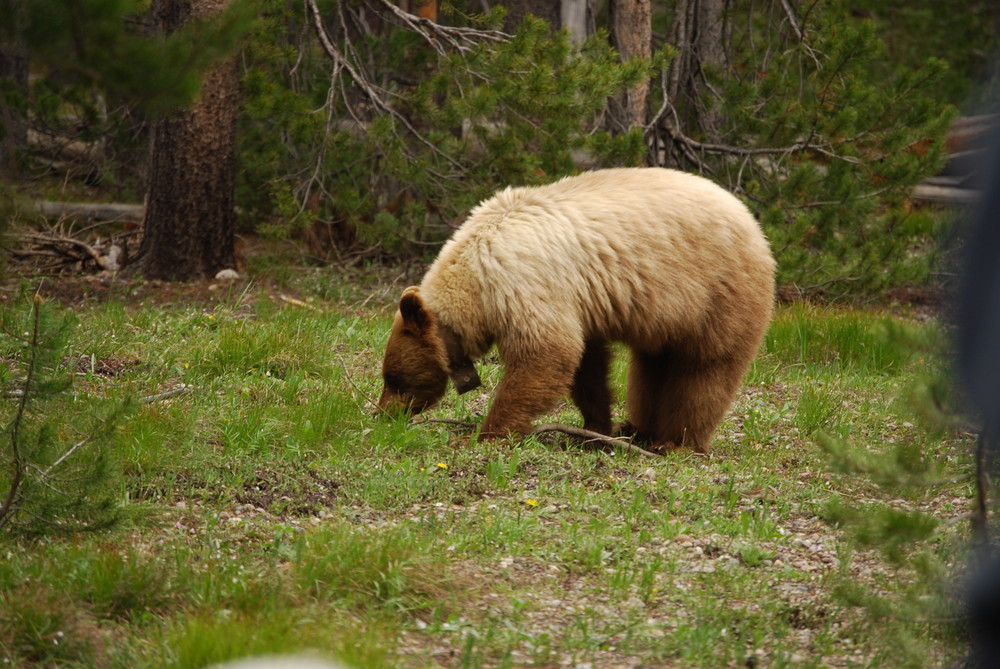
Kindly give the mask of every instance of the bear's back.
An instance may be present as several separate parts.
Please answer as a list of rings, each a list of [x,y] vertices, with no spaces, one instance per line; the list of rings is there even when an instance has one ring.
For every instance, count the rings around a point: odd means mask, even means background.
[[[445,246],[423,280],[422,291],[431,309],[468,337],[484,327],[498,341],[507,335],[527,337],[546,328],[560,328],[575,336],[603,336],[640,343],[644,340],[659,341],[672,329],[693,327],[720,291],[738,290],[742,284],[773,293],[773,260],[758,223],[739,200],[707,179],[677,171],[657,168],[595,170],[539,187],[508,188],[478,206]]]

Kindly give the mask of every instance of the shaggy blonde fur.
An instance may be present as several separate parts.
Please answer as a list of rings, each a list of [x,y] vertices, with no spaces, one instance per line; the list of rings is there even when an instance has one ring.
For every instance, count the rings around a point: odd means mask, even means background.
[[[434,329],[452,332],[461,355],[476,360],[496,344],[506,370],[482,429],[488,437],[529,430],[531,420],[552,407],[562,395],[572,394],[589,428],[609,431],[611,394],[607,385],[608,341],[622,341],[632,349],[626,430],[661,447],[686,443],[703,450],[732,400],[765,332],[772,312],[775,263],[758,224],[740,200],[706,179],[669,169],[602,169],[534,188],[508,188],[478,206],[442,250],[411,298],[419,301]],[[424,365],[441,363],[392,353],[394,333],[388,351],[396,378],[420,374]]]

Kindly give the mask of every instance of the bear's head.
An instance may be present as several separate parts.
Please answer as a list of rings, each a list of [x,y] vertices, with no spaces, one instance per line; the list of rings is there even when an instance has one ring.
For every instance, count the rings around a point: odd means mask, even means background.
[[[425,305],[417,287],[410,287],[403,292],[383,359],[383,390],[378,405],[379,411],[397,411],[402,410],[418,413],[435,404],[445,393],[448,377],[452,378],[457,391],[463,393],[481,384],[471,360],[465,355],[456,335],[448,328],[441,326],[434,315]]]

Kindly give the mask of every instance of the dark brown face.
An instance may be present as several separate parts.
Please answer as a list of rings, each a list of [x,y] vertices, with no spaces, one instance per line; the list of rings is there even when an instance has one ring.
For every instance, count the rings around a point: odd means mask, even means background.
[[[433,332],[419,332],[408,326],[401,314],[397,313],[386,349],[382,368],[383,390],[378,404],[380,412],[408,411],[416,414],[433,405],[445,394],[448,377],[442,343]]]

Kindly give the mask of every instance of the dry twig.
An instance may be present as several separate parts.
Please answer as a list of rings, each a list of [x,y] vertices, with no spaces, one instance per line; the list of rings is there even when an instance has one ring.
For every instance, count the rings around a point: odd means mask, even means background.
[[[43,230],[29,230],[17,232],[13,235],[20,243],[11,247],[8,252],[12,259],[23,262],[35,262],[40,271],[56,271],[77,266],[85,268],[89,262],[98,269],[114,273],[127,264],[130,239],[141,234],[138,229],[110,233],[105,236],[99,236],[92,240],[85,240],[83,233],[92,231],[107,222],[92,223],[77,231],[71,223],[65,224],[68,219],[63,219]]]
[[[447,50],[436,40],[439,39],[447,43],[450,48],[460,52],[467,52],[475,45],[484,41],[503,43],[510,41],[511,35],[500,31],[442,25],[425,18],[414,15],[404,11],[389,0],[378,0],[384,9],[388,10],[408,28],[418,34],[430,33],[431,38],[427,40],[429,45],[442,55],[447,55]]]
[[[530,434],[539,434],[549,432],[559,432],[571,437],[583,440],[580,445],[587,446],[593,445],[597,447],[608,446],[620,448],[647,457],[659,457],[659,455],[635,445],[625,439],[610,436],[570,425],[555,423],[545,423],[534,427]],[[435,418],[417,420],[413,424],[423,424],[432,423],[450,425],[473,430],[477,426],[475,422]]]
[[[612,446],[647,457],[660,457],[659,455],[635,445],[624,439],[610,436],[577,427],[556,423],[539,424],[533,428],[531,434],[537,434],[547,432],[558,432],[584,440],[581,445],[595,444],[599,446]]]
[[[193,391],[193,389],[189,386],[182,386],[165,392],[143,397],[138,400],[141,403],[153,403],[181,395]]]
[[[378,402],[369,396],[355,383],[343,357],[338,352],[337,356],[340,362],[346,378],[354,390],[367,402],[376,409],[378,409]]]
[[[337,48],[327,31],[315,0],[306,0],[306,5],[313,19],[313,25],[324,51],[335,64],[336,71],[346,71],[351,80],[364,94],[375,108],[389,115],[409,132],[415,138],[456,168],[461,168],[460,164],[453,158],[441,150],[421,134],[405,116],[387,102],[388,94],[370,81],[363,71],[359,68]]]

